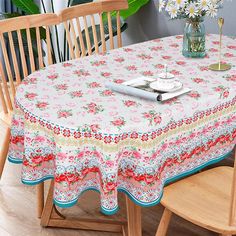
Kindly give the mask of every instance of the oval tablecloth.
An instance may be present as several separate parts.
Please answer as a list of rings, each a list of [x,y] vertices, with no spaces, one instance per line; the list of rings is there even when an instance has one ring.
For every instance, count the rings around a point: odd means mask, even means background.
[[[236,142],[236,41],[227,37],[223,37],[223,60],[229,62],[232,66],[232,70],[225,72],[215,72],[208,70],[208,65],[217,61],[218,55],[218,35],[207,35],[207,42],[208,53],[205,59],[188,59],[181,56],[182,36],[177,36],[154,40],[111,51],[105,54],[96,55],[50,66],[27,77],[18,88],[15,103],[16,107],[12,123],[9,160],[16,163],[23,163],[22,178],[23,183],[32,185],[53,177],[55,181],[54,198],[55,204],[61,207],[69,207],[76,203],[80,195],[83,191],[91,189],[101,191],[101,209],[106,214],[114,214],[118,207],[117,198],[117,191],[126,192],[133,201],[142,206],[150,206],[158,203],[162,195],[163,186],[168,182],[194,172],[225,157],[233,148]],[[148,101],[126,95],[115,93],[105,88],[104,83],[109,80],[118,83],[142,76],[155,77],[163,70],[164,64],[168,64],[171,72],[187,87],[193,88],[190,93],[163,103]]]

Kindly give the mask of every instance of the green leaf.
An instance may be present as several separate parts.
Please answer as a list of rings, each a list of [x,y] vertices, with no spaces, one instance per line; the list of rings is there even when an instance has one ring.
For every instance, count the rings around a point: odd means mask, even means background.
[[[93,2],[93,0],[72,0],[71,4],[69,5],[73,6],[77,5],[82,4]]]
[[[40,12],[39,7],[35,4],[33,0],[12,0],[13,4],[18,8],[24,12],[28,14],[40,14]]]
[[[125,20],[126,19],[136,13],[139,9],[150,1],[151,0],[128,0],[129,8],[125,10],[121,10],[120,12],[121,18],[122,16]]]
[[[40,38],[44,40],[46,40],[46,29],[44,27],[40,27],[39,29],[40,33]],[[31,39],[36,41],[36,29],[34,28],[32,28],[30,29]]]

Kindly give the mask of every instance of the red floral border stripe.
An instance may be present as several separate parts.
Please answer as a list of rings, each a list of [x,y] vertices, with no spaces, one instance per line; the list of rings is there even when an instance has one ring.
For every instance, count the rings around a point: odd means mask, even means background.
[[[43,127],[54,132],[57,135],[62,135],[66,138],[72,137],[76,139],[85,138],[94,138],[101,141],[103,140],[106,145],[113,142],[117,144],[117,143],[128,138],[135,139],[139,139],[142,141],[147,141],[150,139],[154,139],[161,135],[161,134],[166,133],[171,130],[174,130],[184,125],[190,125],[193,123],[215,114],[236,104],[236,96],[232,100],[212,108],[196,113],[193,117],[185,118],[187,119],[182,119],[177,122],[173,122],[164,127],[150,133],[143,133],[141,134],[137,132],[118,134],[108,135],[99,133],[99,132],[95,133],[91,132],[84,132],[73,130],[66,128],[60,127],[57,125],[46,122],[40,118],[34,116],[29,113],[31,112],[25,112],[23,108],[15,101],[16,108],[22,110],[24,114],[25,119],[33,123],[38,123]]]

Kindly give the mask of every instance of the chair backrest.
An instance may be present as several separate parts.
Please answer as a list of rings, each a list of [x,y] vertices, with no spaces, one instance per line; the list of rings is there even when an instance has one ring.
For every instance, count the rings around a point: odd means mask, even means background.
[[[4,113],[7,114],[13,110],[13,104],[16,88],[16,86],[20,84],[22,79],[37,69],[43,68],[45,64],[43,57],[44,52],[42,46],[43,38],[46,42],[47,48],[46,53],[48,60],[48,65],[53,63],[51,50],[50,27],[59,23],[59,17],[55,14],[40,14],[36,15],[24,16],[0,21],[0,47],[4,58],[0,62],[0,99]],[[37,58],[37,62],[36,64],[35,58]],[[9,51],[7,45],[8,43]]]
[[[230,210],[229,221],[229,225],[232,226],[236,226],[236,147],[235,145],[234,152],[235,157],[234,160],[234,171],[232,184],[231,195]]]
[[[99,42],[101,42],[102,52],[106,52],[106,34],[109,35],[110,45],[110,49],[114,49],[114,39],[113,34],[114,30],[114,24],[116,24],[117,43],[118,47],[122,47],[121,31],[120,10],[128,8],[128,4],[126,0],[104,0],[102,1],[94,2],[80,5],[68,8],[63,10],[59,15],[60,21],[64,23],[65,31],[66,29],[67,41],[70,51],[70,55],[72,59],[81,57],[82,56],[91,55],[93,52],[91,41],[92,40],[94,47],[95,53],[99,53]],[[107,32],[104,31],[104,22],[107,22],[108,29]],[[97,26],[94,22],[98,19],[99,23]],[[88,19],[90,19],[90,28],[88,25]],[[112,20],[115,19],[115,22]]]

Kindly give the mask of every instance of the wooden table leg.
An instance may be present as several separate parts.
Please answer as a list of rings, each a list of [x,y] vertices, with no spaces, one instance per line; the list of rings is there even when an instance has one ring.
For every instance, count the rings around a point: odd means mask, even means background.
[[[48,194],[45,205],[43,209],[41,220],[41,225],[45,227],[49,225],[48,224],[50,220],[54,207],[53,202],[53,192],[54,186],[54,182],[52,179],[50,186],[48,193]]]
[[[128,236],[142,236],[142,229],[141,212],[141,207],[137,205],[131,200],[126,196],[127,213],[128,227]]]

